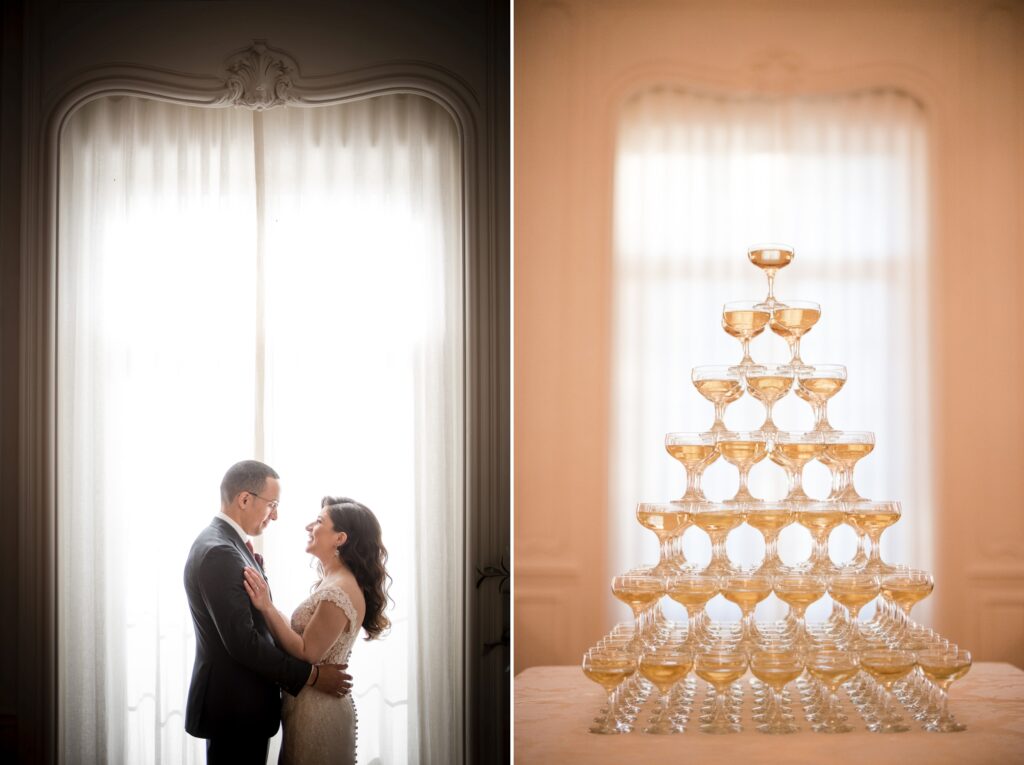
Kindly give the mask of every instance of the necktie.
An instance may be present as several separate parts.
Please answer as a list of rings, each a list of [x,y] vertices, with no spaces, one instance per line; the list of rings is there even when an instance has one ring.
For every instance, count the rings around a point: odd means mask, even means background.
[[[245,544],[248,549],[253,556],[261,570],[263,569],[263,556],[260,554],[255,552],[251,541],[246,540]]]

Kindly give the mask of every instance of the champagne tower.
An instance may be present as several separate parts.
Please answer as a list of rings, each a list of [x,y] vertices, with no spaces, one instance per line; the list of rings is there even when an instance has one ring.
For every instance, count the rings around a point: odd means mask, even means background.
[[[612,594],[632,609],[634,620],[617,626],[584,654],[583,671],[606,690],[609,702],[590,731],[597,733],[736,733],[751,725],[763,733],[848,732],[858,724],[878,733],[903,732],[916,724],[931,732],[964,731],[946,707],[946,689],[971,668],[971,654],[911,619],[913,606],[931,593],[935,582],[927,571],[884,563],[878,549],[883,531],[901,518],[900,502],[865,499],[854,488],[854,468],[875,446],[872,432],[836,430],[827,419],[827,403],[847,382],[845,366],[806,364],[800,356],[800,340],[821,318],[821,307],[815,302],[775,299],[775,274],[795,259],[792,247],[774,244],[750,248],[747,257],[769,277],[766,300],[729,302],[723,307],[722,328],[742,343],[742,359],[737,365],[696,366],[691,377],[698,392],[714,406],[714,419],[708,431],[667,433],[664,448],[686,469],[686,491],[679,500],[637,505],[636,519],[659,538],[658,564],[631,570],[612,579]],[[757,568],[739,568],[727,557],[727,535],[744,523],[759,531],[766,541],[764,558]],[[789,492],[781,501],[754,498],[746,484],[750,469],[765,458],[786,472]],[[813,408],[815,427],[805,432],[780,431],[772,419],[773,406],[792,391]],[[709,501],[700,487],[705,468],[721,457],[740,472],[737,493],[725,501]],[[780,531],[794,522],[808,529],[815,545],[809,559],[795,566],[784,565],[775,548]],[[746,393],[765,405],[765,422],[755,431],[731,431],[724,424],[725,408]],[[788,342],[791,358],[786,364],[754,362],[749,342],[769,328]],[[826,499],[810,499],[801,486],[804,467],[813,459],[823,463],[832,473],[832,491]],[[713,556],[705,567],[686,561],[680,537],[693,524],[710,536]],[[860,537],[855,557],[841,566],[830,560],[828,543],[831,532],[845,523]],[[740,608],[740,623],[711,621],[704,606],[719,593]],[[785,619],[759,623],[755,607],[772,594],[789,607]],[[804,617],[807,607],[829,594],[833,608],[826,622],[808,625]],[[659,605],[666,596],[685,607],[686,623],[668,621]],[[876,601],[874,616],[862,622],[861,609]]]

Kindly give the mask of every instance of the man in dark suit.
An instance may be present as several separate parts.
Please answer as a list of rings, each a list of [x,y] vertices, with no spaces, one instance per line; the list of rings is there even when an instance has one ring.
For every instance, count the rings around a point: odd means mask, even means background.
[[[185,565],[184,582],[196,635],[197,648],[186,708],[185,728],[190,735],[207,739],[207,763],[265,763],[270,739],[280,725],[281,689],[291,694],[322,692],[343,695],[351,689],[351,676],[341,671],[346,665],[311,665],[278,649],[262,616],[252,605],[243,587],[243,570],[247,565],[263,571],[247,537],[258,536],[277,515],[280,487],[278,474],[265,464],[251,460],[237,463],[227,471],[221,485],[221,510],[194,542]]]

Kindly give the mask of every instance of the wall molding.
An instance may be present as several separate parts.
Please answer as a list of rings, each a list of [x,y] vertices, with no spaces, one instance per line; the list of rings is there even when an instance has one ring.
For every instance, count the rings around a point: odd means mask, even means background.
[[[429,98],[444,107],[458,127],[462,165],[464,410],[464,628],[463,760],[474,761],[500,738],[501,700],[479,690],[482,679],[500,679],[505,657],[483,655],[481,645],[503,631],[507,606],[494,588],[474,588],[477,568],[499,558],[508,546],[508,261],[507,236],[508,204],[502,205],[503,172],[494,159],[507,153],[507,128],[492,120],[495,107],[453,72],[429,63],[400,61],[306,78],[293,56],[258,39],[225,58],[223,70],[213,74],[189,74],[137,63],[84,67],[27,111],[23,177],[24,196],[20,296],[19,450],[22,458],[19,485],[19,705],[23,708],[21,751],[40,763],[56,761],[58,730],[56,570],[56,308],[58,171],[61,133],[72,115],[89,101],[112,96],[144,97],[187,106],[264,110],[281,106],[310,107],[331,105],[388,94],[411,94]],[[26,92],[40,93],[38,60],[26,72]]]

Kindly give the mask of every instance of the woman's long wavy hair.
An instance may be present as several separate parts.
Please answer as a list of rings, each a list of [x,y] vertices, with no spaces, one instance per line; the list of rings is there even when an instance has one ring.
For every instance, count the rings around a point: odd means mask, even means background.
[[[331,520],[334,532],[347,532],[347,541],[336,549],[338,557],[353,573],[363,593],[366,608],[362,626],[366,633],[366,640],[377,639],[390,628],[391,623],[384,612],[390,597],[388,593],[392,580],[385,567],[388,557],[387,551],[383,544],[380,524],[370,509],[349,497],[323,497],[321,507],[326,509]]]

